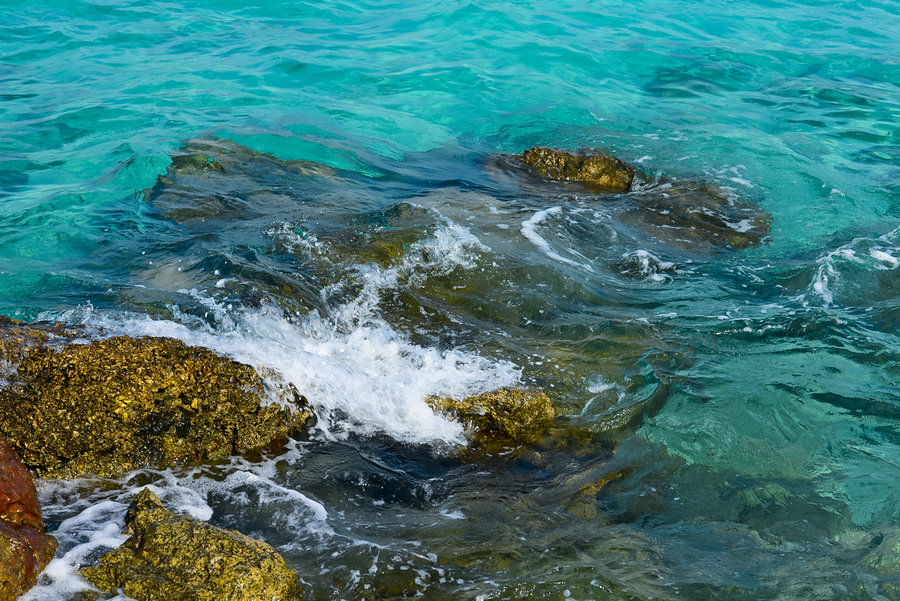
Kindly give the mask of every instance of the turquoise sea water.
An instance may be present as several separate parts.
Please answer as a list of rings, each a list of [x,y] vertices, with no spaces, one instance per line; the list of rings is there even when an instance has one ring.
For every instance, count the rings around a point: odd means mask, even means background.
[[[283,456],[194,470],[138,473],[115,482],[42,483],[41,493],[62,545],[57,559],[30,599],[64,599],[85,586],[71,571],[118,541],[129,495],[149,481],[170,505],[273,543],[301,575],[308,598],[568,599],[899,599],[900,590],[900,205],[900,6],[890,1],[828,2],[397,2],[1,2],[0,43],[0,314],[27,320],[51,319],[105,327],[114,332],[172,335],[284,374],[315,404],[320,429]],[[548,389],[567,423],[594,433],[594,439],[460,465],[445,449],[461,440],[459,428],[430,413],[421,398],[437,394],[464,395],[511,383]],[[735,250],[670,231],[655,204],[669,183],[710,186],[772,218],[766,243]],[[493,157],[535,146],[601,148],[640,168],[635,192],[602,197],[573,186],[541,186],[497,168]],[[209,174],[145,193],[195,139],[333,167],[334,176],[302,175],[256,154],[232,180]],[[605,424],[634,408],[630,427],[611,432]]]

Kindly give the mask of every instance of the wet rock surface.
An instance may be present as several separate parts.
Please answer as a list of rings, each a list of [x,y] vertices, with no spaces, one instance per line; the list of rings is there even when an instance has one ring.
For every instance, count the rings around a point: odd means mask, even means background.
[[[655,236],[672,246],[689,249],[731,248],[742,249],[763,244],[770,234],[771,216],[754,204],[744,201],[729,191],[701,182],[683,182],[669,181],[664,178],[630,195],[635,205],[625,210],[621,217],[625,223],[654,225]]]
[[[126,516],[126,533],[132,535],[120,548],[100,557],[99,566],[81,569],[82,576],[101,590],[113,593],[118,589],[137,601],[164,599],[168,601],[289,601],[303,598],[296,573],[289,569],[284,560],[270,545],[250,538],[238,532],[219,528],[189,517],[176,515],[165,508],[159,498],[148,489],[144,489],[133,500]]]
[[[517,388],[504,388],[498,390],[462,399],[444,398],[431,398],[425,400],[435,409],[449,415],[463,423],[473,431],[476,442],[491,442],[514,445],[520,445],[537,442],[546,434],[553,423],[557,413],[545,392],[524,390]]]
[[[624,162],[594,149],[583,149],[574,151],[554,149],[536,146],[511,159],[515,162],[520,162],[534,174],[547,179],[582,182],[608,191],[627,192],[631,187],[635,172],[633,168]]]
[[[16,458],[12,449],[0,439],[0,601],[11,601],[30,589],[35,583],[38,575],[52,558],[57,546],[56,539],[44,533],[44,525],[35,487],[28,471]]]
[[[7,338],[6,355],[19,360],[6,377],[9,383],[0,390],[0,435],[13,446],[24,464],[44,477],[76,477],[88,474],[111,476],[142,467],[164,468],[183,462],[215,461],[233,454],[258,449],[278,441],[304,424],[309,415],[305,400],[290,385],[267,385],[253,368],[220,356],[205,348],[191,347],[175,339],[115,337],[80,344],[71,342],[74,332],[58,331],[59,346],[45,344],[53,332],[19,326]]]

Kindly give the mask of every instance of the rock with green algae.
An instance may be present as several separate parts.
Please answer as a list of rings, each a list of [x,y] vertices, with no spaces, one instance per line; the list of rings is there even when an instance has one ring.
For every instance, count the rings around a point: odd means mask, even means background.
[[[878,546],[864,558],[863,564],[877,574],[880,578],[878,584],[879,592],[892,601],[900,601],[900,531],[892,531],[885,535]]]
[[[175,339],[114,337],[77,345],[63,337],[64,344],[45,346],[41,328],[21,329],[22,348],[10,344],[6,355],[18,360],[0,392],[0,435],[14,447],[21,461],[43,477],[69,478],[90,474],[113,476],[142,467],[166,468],[181,462],[215,461],[235,453],[260,449],[280,440],[303,425],[309,416],[305,401],[289,384],[266,384],[253,368],[220,356],[205,348],[188,346]]]
[[[125,595],[139,601],[289,601],[303,599],[297,575],[271,546],[235,531],[223,529],[189,517],[174,514],[165,508],[159,498],[148,489],[144,489],[133,500],[126,516],[126,533],[132,535],[119,548],[100,557],[98,566],[81,569],[81,575],[92,584],[103,591],[114,592],[120,588]]]
[[[431,407],[460,421],[473,431],[476,442],[520,445],[535,443],[545,435],[553,424],[556,417],[556,411],[548,396],[543,391],[529,391],[510,387],[461,399],[455,399],[446,397],[425,399]]]
[[[28,471],[16,458],[11,448],[0,439],[0,601],[12,601],[35,585],[38,576],[54,555],[58,543],[53,537],[44,533],[44,525],[35,487]]]
[[[630,188],[636,171],[623,161],[605,154],[595,149],[585,149],[573,151],[555,149],[536,146],[515,157],[535,174],[548,179],[581,182],[607,190],[617,192],[627,192]]]

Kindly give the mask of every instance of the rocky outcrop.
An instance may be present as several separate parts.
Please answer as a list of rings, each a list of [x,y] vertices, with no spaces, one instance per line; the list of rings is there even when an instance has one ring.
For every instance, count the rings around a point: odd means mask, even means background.
[[[542,391],[528,391],[517,388],[504,388],[498,390],[462,399],[444,398],[430,398],[426,400],[432,408],[442,412],[463,423],[469,428],[477,442],[489,442],[513,445],[521,445],[537,442],[543,437],[554,423],[556,412],[548,396]]]
[[[81,569],[82,576],[101,590],[111,592],[121,589],[125,595],[138,601],[288,601],[302,599],[297,575],[271,546],[234,531],[222,529],[189,517],[176,515],[165,508],[158,497],[145,488],[134,498],[126,516],[126,532],[131,535],[120,548],[100,557],[99,566]]]
[[[232,454],[263,448],[302,426],[310,415],[305,400],[289,385],[266,383],[253,368],[218,355],[205,348],[189,346],[175,339],[116,337],[74,344],[71,332],[60,331],[54,339],[50,330],[15,326],[17,333],[0,338],[8,343],[4,354],[12,360],[6,384],[0,391],[0,436],[14,447],[21,461],[43,477],[75,477],[91,473],[109,477],[142,467],[166,468],[177,463],[216,461]]]
[[[630,188],[636,171],[623,161],[607,155],[595,149],[586,149],[574,151],[553,149],[545,147],[533,147],[516,156],[516,160],[520,161],[533,173],[547,179],[582,182],[603,189],[616,192],[627,192]]]
[[[16,458],[11,448],[0,439],[0,601],[11,601],[30,589],[35,583],[38,575],[52,558],[57,546],[56,539],[44,533],[44,525],[35,487],[28,471]]]

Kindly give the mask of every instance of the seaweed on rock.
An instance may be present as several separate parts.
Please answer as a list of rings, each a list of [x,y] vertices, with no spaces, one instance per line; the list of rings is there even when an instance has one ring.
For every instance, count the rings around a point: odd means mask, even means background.
[[[169,601],[297,601],[303,598],[297,575],[271,546],[235,531],[222,529],[189,517],[176,515],[165,508],[159,498],[148,489],[144,489],[133,500],[126,516],[126,530],[131,536],[120,548],[102,556],[97,567],[83,568],[80,574],[103,591],[114,592],[119,588],[128,596],[139,601],[162,599]]]
[[[121,336],[78,344],[66,339],[59,349],[43,344],[48,333],[38,328],[17,328],[18,334],[0,336],[7,347],[3,355],[17,361],[8,385],[0,390],[0,435],[16,449],[23,463],[44,477],[72,478],[91,473],[109,477],[142,467],[166,468],[180,462],[215,461],[232,454],[263,448],[303,426],[310,414],[305,401],[293,387],[283,383],[275,386],[276,402],[269,402],[271,393],[254,368],[220,356],[205,348],[188,346],[178,340],[152,337],[134,338]]]

